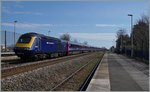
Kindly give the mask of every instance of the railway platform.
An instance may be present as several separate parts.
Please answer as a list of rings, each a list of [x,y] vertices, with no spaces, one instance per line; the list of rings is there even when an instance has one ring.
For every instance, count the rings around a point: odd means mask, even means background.
[[[86,91],[149,91],[149,66],[141,62],[131,59],[128,58],[124,56],[111,53],[106,53],[103,58],[96,71],[91,81],[90,82],[89,86],[88,86]]]

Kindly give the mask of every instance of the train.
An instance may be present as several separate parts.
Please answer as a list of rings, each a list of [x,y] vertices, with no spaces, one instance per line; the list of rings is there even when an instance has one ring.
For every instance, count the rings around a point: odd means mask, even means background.
[[[14,48],[14,51],[17,56],[24,60],[27,59],[39,59],[50,58],[55,55],[60,56],[64,56],[75,53],[79,52],[77,53],[91,52],[101,50],[100,48],[96,47],[94,47],[78,43],[76,43],[69,41],[62,40],[54,37],[46,36],[42,34],[34,33],[26,33],[22,35],[21,35],[18,40]]]

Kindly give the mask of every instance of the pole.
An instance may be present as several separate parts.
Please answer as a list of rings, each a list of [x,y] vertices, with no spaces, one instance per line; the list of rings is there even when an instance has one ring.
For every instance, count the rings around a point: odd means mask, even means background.
[[[131,17],[131,57],[135,56],[134,55],[133,40],[134,35],[133,32],[133,15],[131,14],[129,14],[127,15]]]
[[[6,48],[7,45],[6,44],[6,29],[5,32],[5,53],[7,49],[6,50],[7,46]]]
[[[15,21],[14,23],[14,47],[15,45]]]
[[[16,32],[15,26],[17,22],[18,21],[14,21],[14,47],[15,45],[16,40],[15,42],[16,37],[16,33],[15,30]]]
[[[133,41],[134,36],[133,29],[133,16],[131,16],[131,33],[132,31],[131,42],[132,46],[131,57],[135,56],[134,55],[134,54]]]

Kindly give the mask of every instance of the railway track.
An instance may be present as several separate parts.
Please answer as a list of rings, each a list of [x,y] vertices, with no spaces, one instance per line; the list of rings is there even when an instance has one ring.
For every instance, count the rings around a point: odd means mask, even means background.
[[[7,77],[15,75],[21,73],[31,71],[35,69],[51,65],[62,62],[66,62],[65,61],[73,59],[79,57],[86,55],[89,55],[93,53],[88,54],[90,53],[83,53],[85,54],[80,54],[74,55],[63,57],[58,58],[49,60],[46,60],[35,62],[24,63],[19,65],[11,65],[13,66],[9,65],[4,66],[6,65],[2,65],[1,76],[2,80],[3,78],[7,78]]]
[[[62,81],[54,87],[51,89],[46,90],[49,91],[49,90],[52,91],[85,91],[88,86],[88,85],[90,82],[90,81],[92,78],[97,68],[101,61],[101,59],[103,55],[102,55],[100,59],[95,58],[91,60],[87,63],[82,66],[77,70],[74,72],[69,76]]]
[[[26,65],[32,63],[43,61],[47,61],[48,60],[53,61],[53,60],[62,58],[67,57],[72,57],[73,55],[73,57],[77,55],[82,55],[83,54],[83,55],[88,53],[80,53],[81,54],[77,53],[79,54],[73,54],[68,56],[58,57],[53,57],[50,59],[41,60],[33,61],[24,61],[19,58],[20,57],[14,56],[10,56],[6,58],[7,57],[2,57],[1,60],[1,66],[2,70],[6,68],[13,67],[21,66],[22,65]]]
[[[97,63],[101,60],[103,52],[95,52],[90,54],[89,54],[70,59],[71,60],[66,60],[66,63],[63,58],[62,62],[57,63],[53,64],[50,64],[46,66],[43,67],[39,67],[35,69],[18,73],[14,75],[10,75],[1,79],[1,90],[4,91],[40,91],[44,91],[48,90],[49,91],[66,79],[68,77],[71,75],[73,75],[72,77],[71,77],[61,85],[55,89],[54,90],[60,91],[58,90],[65,91],[72,91],[70,90],[78,91],[83,87],[84,89],[83,85],[88,85],[88,81],[84,81],[86,80],[90,80],[89,75],[91,75],[91,71],[93,71],[93,67],[99,64]],[[80,67],[85,66],[81,69],[79,70]],[[73,74],[76,70],[77,72],[75,74]],[[17,69],[16,71],[18,71]],[[12,72],[11,70],[10,72]]]
[[[8,56],[15,56],[15,52],[1,52],[1,56],[5,57]]]
[[[48,60],[51,61],[59,59],[63,58],[61,59],[68,57],[73,57],[77,55],[78,57],[78,55],[82,55],[82,54],[73,54],[75,55],[71,55],[62,57],[54,57],[50,59],[41,60],[35,61],[24,61],[19,58],[14,57],[16,58],[10,58],[10,60],[6,59],[3,59],[1,62],[1,66],[2,70],[15,67],[22,66],[34,63],[44,62]],[[85,54],[86,54],[88,53],[83,53],[83,56]]]
[[[101,62],[102,56],[101,59],[99,60],[99,62],[97,62],[97,64],[96,63],[92,70],[91,70],[90,74],[88,76],[86,79],[83,83],[80,88],[79,91],[86,91],[86,90],[95,72]],[[102,55],[103,56],[103,55]]]

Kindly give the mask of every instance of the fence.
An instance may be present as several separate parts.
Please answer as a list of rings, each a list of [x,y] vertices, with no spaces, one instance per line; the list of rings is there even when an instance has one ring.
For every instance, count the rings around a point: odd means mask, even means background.
[[[17,41],[21,34],[17,33],[15,33],[15,44],[14,41],[14,32],[12,31],[13,32],[7,31],[1,31],[1,52],[6,52],[13,51],[13,49]]]
[[[134,49],[133,57],[139,58],[145,60],[147,60],[146,63],[149,63],[149,50],[138,50]],[[119,54],[126,54],[127,56],[131,56],[131,49],[125,48],[127,49],[124,48],[122,49],[115,49],[115,52]]]

